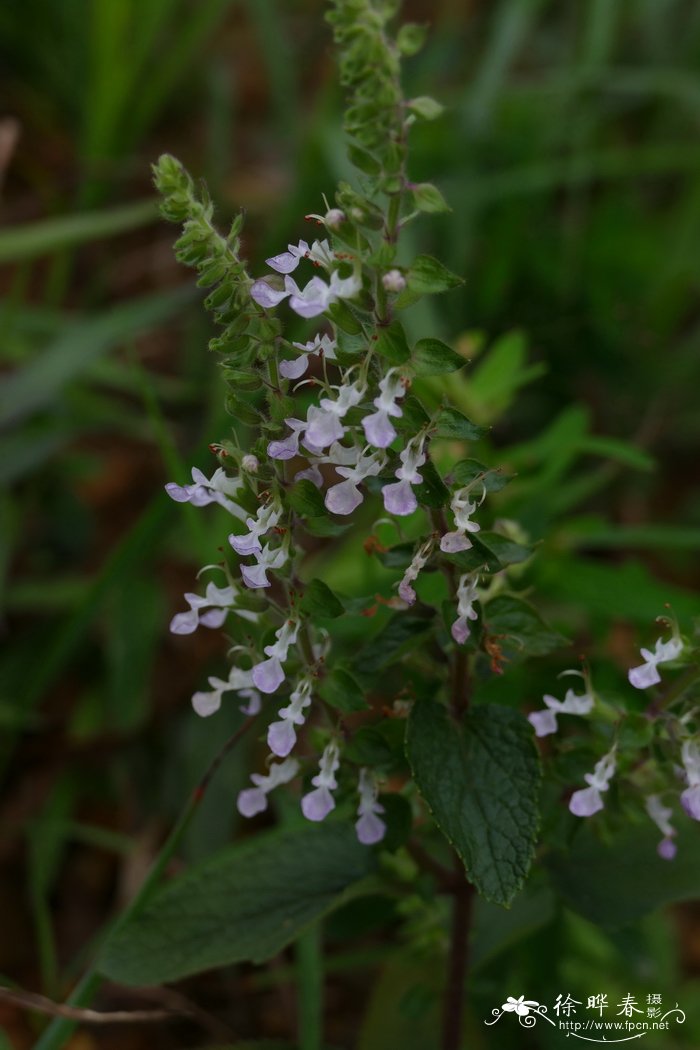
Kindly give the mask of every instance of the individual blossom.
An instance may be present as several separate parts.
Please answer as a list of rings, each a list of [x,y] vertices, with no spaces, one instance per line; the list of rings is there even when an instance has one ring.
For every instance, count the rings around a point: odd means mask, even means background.
[[[267,543],[256,556],[256,564],[252,566],[241,564],[240,568],[243,581],[248,588],[253,589],[268,588],[271,584],[266,572],[281,568],[286,562],[288,555],[287,546],[273,548]]]
[[[343,279],[335,270],[330,276],[330,283],[326,283],[322,278],[314,276],[302,290],[291,276],[286,275],[284,279],[284,289],[279,289],[265,278],[255,281],[251,286],[250,293],[253,300],[265,309],[273,308],[288,298],[291,309],[303,318],[309,319],[322,315],[335,301],[352,298],[361,290],[361,278],[355,273]]]
[[[175,502],[188,502],[195,506],[200,507],[216,502],[223,506],[232,514],[242,520],[246,518],[246,512],[234,502],[234,498],[243,486],[244,482],[239,478],[232,478],[227,475],[223,468],[219,467],[209,480],[199,468],[193,467],[191,472],[193,483],[185,486],[181,486],[171,482],[164,486],[167,493]]]
[[[307,425],[304,444],[314,449],[325,449],[336,441],[341,441],[345,433],[345,428],[341,421],[350,409],[357,405],[363,398],[365,391],[365,384],[346,382],[336,388],[337,394],[336,399],[322,398],[318,406],[311,405],[307,414]]]
[[[401,408],[396,404],[397,400],[405,395],[406,389],[406,380],[392,368],[379,383],[380,395],[374,399],[373,403],[377,411],[365,417],[362,422],[367,442],[374,447],[383,449],[388,447],[396,436],[397,432],[389,417],[397,418],[401,417],[403,413]]]
[[[211,687],[211,691],[197,691],[192,698],[192,705],[196,713],[202,717],[207,717],[218,711],[221,705],[223,694],[230,691],[235,691],[248,702],[239,709],[245,714],[252,716],[258,714],[261,709],[261,700],[259,692],[253,687],[252,670],[241,670],[235,666],[231,668],[227,681],[214,677],[208,677],[208,683]]]
[[[382,284],[385,290],[392,293],[400,293],[406,286],[406,279],[400,270],[394,268],[385,272],[382,276]]]
[[[466,534],[480,531],[480,525],[471,520],[471,516],[477,508],[478,504],[469,500],[469,487],[464,487],[453,494],[450,505],[454,518],[455,530],[447,533],[442,536],[440,543],[441,550],[446,553],[455,553],[466,550],[472,547],[472,543]]]
[[[254,454],[248,453],[243,455],[241,462],[242,469],[249,473],[256,474],[259,468],[259,460]]]
[[[402,600],[409,605],[415,604],[417,596],[415,591],[412,585],[415,581],[429,559],[433,549],[434,542],[431,537],[426,543],[419,547],[398,586],[398,593]]]
[[[282,516],[282,511],[280,506],[274,502],[270,502],[260,507],[255,518],[250,517],[245,520],[249,531],[244,535],[229,534],[229,541],[233,549],[241,556],[247,556],[259,553],[263,550],[259,539],[270,530],[277,526]]]
[[[332,741],[325,747],[319,763],[319,772],[311,781],[315,789],[304,796],[301,801],[302,812],[307,819],[316,822],[322,821],[335,806],[335,801],[331,793],[337,786],[335,775],[339,765],[339,751],[336,743]]]
[[[299,626],[299,621],[289,618],[276,632],[276,641],[263,649],[268,658],[254,666],[252,670],[252,679],[255,687],[265,694],[275,693],[284,680],[285,676],[282,664],[287,660],[289,648],[296,643]]]
[[[300,240],[298,245],[288,245],[288,251],[267,259],[266,263],[274,270],[285,275],[295,271],[301,260],[306,258],[318,265],[332,266],[333,260],[332,253],[328,241],[314,241],[311,248],[305,240]]]
[[[325,497],[325,506],[333,513],[340,515],[350,515],[364,499],[359,486],[367,477],[376,476],[381,470],[384,464],[384,454],[375,452],[368,455],[361,453],[354,466],[347,466],[335,465],[336,473],[346,480],[329,487]]]
[[[170,625],[170,630],[172,634],[184,635],[194,633],[199,625],[214,629],[221,627],[225,620],[229,610],[234,604],[237,592],[232,585],[220,589],[211,580],[207,585],[204,597],[193,593],[186,593],[184,597],[190,607],[189,611],[176,614],[172,619]]]
[[[360,800],[357,812],[358,816],[355,826],[358,839],[363,845],[372,845],[382,840],[386,832],[386,825],[379,815],[384,812],[384,808],[378,801],[378,786],[375,776],[366,768],[362,768],[359,775],[358,790]]]
[[[329,208],[323,216],[313,213],[309,213],[304,217],[308,221],[314,218],[318,225],[324,225],[328,228],[334,230],[339,228],[345,220],[345,214],[340,208]]]
[[[688,739],[683,742],[681,756],[687,783],[687,787],[680,796],[681,803],[685,811],[692,819],[700,821],[700,748],[696,741]]]
[[[238,811],[245,817],[251,817],[267,809],[267,796],[275,788],[292,780],[298,772],[299,764],[295,759],[288,758],[281,763],[274,763],[270,765],[268,775],[252,774],[251,779],[255,787],[242,790],[239,794],[237,800]]]
[[[283,461],[291,459],[300,454],[299,449],[300,440],[304,437],[304,446],[313,454],[321,454],[324,449],[311,446],[305,436],[308,425],[307,421],[293,418],[285,418],[285,422],[292,432],[286,438],[270,442],[267,449],[268,455],[273,459]]]
[[[663,837],[657,846],[657,853],[662,859],[671,860],[676,856],[677,848],[673,840],[677,832],[670,822],[673,810],[664,805],[659,795],[654,794],[645,798],[645,807],[648,815],[658,828]]]
[[[292,343],[294,347],[302,351],[301,355],[293,360],[285,360],[280,362],[279,369],[282,376],[288,379],[296,380],[306,373],[311,356],[322,357],[327,360],[336,360],[335,350],[337,345],[335,340],[325,334],[317,334],[314,339],[304,344],[296,342]]]
[[[660,638],[656,640],[655,647],[653,652],[645,648],[641,648],[641,655],[646,662],[628,671],[628,680],[635,688],[644,689],[659,683],[661,679],[657,668],[658,664],[674,660],[679,656],[683,648],[683,644],[679,636],[675,633],[666,643]]]
[[[461,645],[465,643],[470,634],[469,621],[475,621],[478,617],[473,605],[477,597],[478,575],[463,574],[460,578],[457,589],[457,618],[452,625],[451,632],[454,641]]]
[[[616,770],[616,749],[614,745],[611,750],[598,761],[592,774],[585,774],[584,778],[590,787],[576,791],[572,794],[569,804],[570,811],[575,815],[581,817],[588,817],[602,809],[604,804],[601,793],[608,790],[610,781]]]
[[[501,1009],[505,1012],[512,1012],[520,1017],[529,1016],[531,1009],[537,1008],[540,1004],[536,1001],[525,1000],[524,994],[516,999],[512,996],[508,996],[506,1002],[502,1004]]]
[[[411,440],[399,456],[401,465],[394,474],[398,481],[384,486],[382,490],[384,505],[387,512],[400,516],[406,516],[414,512],[418,506],[413,486],[420,484],[423,479],[418,469],[426,463],[426,456],[423,450],[425,440],[424,436],[418,435]]]
[[[279,757],[286,757],[292,750],[297,740],[297,727],[303,725],[307,716],[307,709],[311,703],[312,683],[309,678],[302,678],[295,687],[290,696],[288,705],[279,710],[279,720],[271,723],[268,729],[267,741],[271,751]]]
[[[544,709],[530,713],[527,717],[534,728],[537,736],[542,737],[558,731],[557,717],[560,714],[569,714],[584,716],[590,713],[594,704],[594,699],[590,692],[577,695],[573,689],[567,689],[563,702],[550,695],[544,695],[543,700],[546,705]]]

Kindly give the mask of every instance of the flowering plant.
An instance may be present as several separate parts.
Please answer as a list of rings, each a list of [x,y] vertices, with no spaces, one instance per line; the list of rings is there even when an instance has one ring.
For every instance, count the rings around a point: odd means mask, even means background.
[[[403,99],[400,62],[421,47],[420,27],[389,28],[398,5],[389,0],[333,0],[330,13],[348,100],[346,126],[356,183],[341,183],[330,205],[306,218],[316,232],[267,259],[267,271],[251,274],[241,253],[242,215],[225,235],[214,226],[212,203],[175,158],[163,155],[153,169],[165,218],[183,227],[175,248],[179,260],[195,269],[219,331],[209,344],[220,360],[233,427],[212,446],[217,461],[209,475],[194,467],[191,483],[165,486],[171,499],[229,515],[223,559],[202,569],[203,593],[187,593],[170,626],[176,636],[203,628],[226,630],[230,667],[191,698],[197,716],[215,719],[223,704],[236,704],[261,744],[249,783],[237,796],[238,813],[252,819],[274,807],[290,826],[272,847],[251,837],[251,871],[261,877],[260,908],[268,907],[269,878],[285,906],[276,924],[210,944],[200,955],[172,952],[157,972],[160,981],[239,959],[268,959],[365,879],[407,897],[406,917],[427,906],[422,877],[454,903],[441,1045],[447,1050],[459,1047],[472,896],[508,907],[524,886],[538,847],[542,858],[561,843],[563,819],[569,836],[613,799],[617,817],[648,821],[660,830],[659,857],[668,862],[676,853],[675,799],[691,819],[700,821],[700,749],[692,694],[699,675],[696,643],[669,618],[653,650],[642,649],[643,664],[629,670],[629,686],[599,687],[587,666],[563,672],[583,678],[583,693],[567,688],[563,699],[521,692],[529,667],[567,644],[531,604],[526,574],[538,552],[523,525],[502,513],[512,476],[509,459],[490,446],[487,427],[466,415],[462,391],[468,356],[437,337],[412,338],[412,306],[427,296],[457,294],[463,280],[430,255],[411,256],[405,235],[416,221],[449,208],[436,186],[410,181],[407,146],[412,125],[438,118],[441,106],[429,97]],[[333,550],[350,536],[357,539],[355,558],[376,560],[382,584],[367,595],[348,595],[332,579]],[[128,924],[111,942],[103,966],[105,973],[141,983],[153,978]],[[163,911],[185,897],[188,885],[176,882],[143,914],[151,953]],[[686,670],[640,711],[636,696],[657,687],[664,667]],[[168,945],[201,932],[195,917],[167,934]],[[224,887],[219,866],[207,882],[212,901]],[[503,1008],[528,1013],[520,999]],[[543,776],[538,737],[546,748]]]

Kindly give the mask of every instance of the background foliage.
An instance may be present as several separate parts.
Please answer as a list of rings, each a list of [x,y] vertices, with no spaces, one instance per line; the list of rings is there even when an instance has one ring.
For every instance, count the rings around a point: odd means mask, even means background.
[[[241,715],[230,708],[209,722],[194,718],[188,698],[223,657],[215,640],[198,635],[184,646],[166,632],[192,574],[221,540],[221,523],[169,505],[161,484],[186,478],[186,464],[213,465],[206,443],[227,433],[216,364],[203,350],[210,332],[188,277],[172,262],[170,230],[158,223],[148,178],[149,161],[166,148],[207,179],[223,219],[241,205],[248,211],[247,248],[254,263],[305,231],[300,220],[346,172],[330,41],[320,0],[153,0],[29,1],[0,11],[0,49],[5,81],[0,137],[3,379],[0,385],[0,585],[5,643],[0,664],[0,771],[3,777],[0,974],[63,999],[106,919],[137,885],[188,790]],[[454,209],[408,235],[467,279],[463,291],[412,308],[412,335],[462,339],[475,362],[460,393],[468,416],[494,428],[488,440],[515,473],[503,512],[523,519],[532,541],[547,539],[529,573],[550,622],[574,641],[569,654],[589,654],[599,687],[612,689],[667,600],[686,624],[696,609],[700,533],[697,266],[700,219],[700,149],[694,144],[700,111],[700,12],[686,0],[416,2],[405,13],[432,26],[427,48],[408,65],[408,94],[435,94],[448,111],[414,135],[412,175],[436,180]],[[470,1047],[548,1046],[548,1033],[484,1032],[482,1020],[505,994],[545,997],[603,982],[611,997],[644,986],[697,1011],[700,925],[693,905],[613,926],[618,917],[580,908],[575,867],[555,873],[570,908],[535,883],[509,914],[482,906],[475,935]],[[348,903],[328,921],[328,1038],[333,1046],[426,1048],[434,1028],[443,916],[372,897]],[[177,984],[177,992],[206,1010],[206,1018],[153,1031],[90,1032],[79,1045],[192,1046],[250,1037],[287,1038],[295,1026],[289,986],[304,978],[304,953],[282,954],[261,970],[242,965]],[[187,839],[181,862],[204,858],[239,834],[233,801],[247,768],[245,748],[223,767]],[[347,593],[367,593],[381,581],[373,558],[357,564],[362,535],[339,538],[331,583]],[[40,1022],[1,1006],[6,1046],[31,1046]],[[536,704],[564,658],[522,681],[523,704]],[[692,897],[692,868],[661,895],[653,869],[647,884],[662,902]],[[697,1046],[698,1015],[662,1046]],[[101,1005],[133,1005],[136,993],[108,987]]]

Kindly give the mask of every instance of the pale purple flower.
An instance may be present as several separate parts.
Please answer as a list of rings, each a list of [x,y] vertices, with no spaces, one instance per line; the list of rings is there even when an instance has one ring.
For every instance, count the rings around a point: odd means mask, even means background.
[[[241,520],[245,520],[246,512],[232,500],[237,495],[244,483],[241,478],[230,478],[220,466],[209,480],[199,468],[193,467],[191,472],[193,480],[193,484],[182,486],[172,483],[167,483],[164,487],[169,496],[177,502],[188,502],[195,506],[200,507],[216,502],[227,509],[232,514]]]
[[[478,575],[463,574],[460,578],[457,589],[457,618],[452,625],[451,632],[454,641],[461,646],[465,643],[470,634],[468,622],[476,620],[478,615],[472,606],[477,599]]]
[[[467,532],[477,532],[481,529],[479,524],[471,520],[471,516],[477,508],[478,504],[468,499],[469,487],[464,487],[453,494],[451,501],[451,509],[454,516],[455,530],[447,533],[441,538],[440,547],[443,552],[450,553],[455,553],[466,550],[472,547],[472,541],[466,536]]]
[[[335,775],[339,765],[339,751],[336,743],[332,740],[325,748],[319,763],[319,772],[311,781],[315,788],[301,799],[302,812],[307,819],[316,822],[324,820],[330,811],[335,808],[335,801],[331,793],[337,786]]]
[[[324,479],[317,463],[312,462],[309,466],[297,472],[294,477],[294,480],[297,481],[305,479],[310,481],[314,486],[320,489],[323,487]]]
[[[312,341],[303,344],[295,341],[292,345],[303,352],[297,359],[281,361],[279,367],[281,375],[289,379],[296,380],[307,372],[310,357],[314,356],[318,357],[322,356],[327,360],[336,360],[336,341],[327,335],[318,333]]]
[[[645,799],[645,807],[648,815],[658,828],[663,837],[657,846],[657,853],[662,859],[671,860],[676,856],[676,846],[673,840],[676,834],[676,830],[671,823],[672,809],[665,806],[658,795],[652,794]]]
[[[345,429],[341,421],[350,409],[357,405],[363,398],[366,387],[362,384],[347,382],[336,388],[337,394],[335,399],[321,398],[319,406],[310,406],[307,415],[308,424],[304,441],[305,445],[314,449],[324,449],[343,438]]]
[[[259,693],[253,686],[251,669],[244,671],[232,666],[227,680],[222,680],[216,677],[209,677],[208,682],[211,687],[211,691],[200,691],[195,693],[192,698],[192,705],[196,713],[202,717],[208,717],[220,709],[222,693],[235,691],[248,702],[240,707],[241,711],[250,716],[257,714],[261,708],[261,699]]]
[[[289,276],[285,277],[285,285],[286,293],[290,296],[289,303],[292,310],[302,317],[309,319],[321,315],[331,305],[339,299],[353,298],[361,290],[361,281],[358,275],[354,274],[346,278],[340,278],[337,272],[332,272],[329,285],[319,277],[313,277],[302,291],[293,279]]]
[[[259,305],[265,309],[272,309],[279,305],[282,301],[288,297],[290,293],[287,288],[279,289],[270,284],[267,279],[262,278],[253,282],[250,289],[251,298]]]
[[[296,245],[288,244],[288,251],[267,259],[266,262],[271,268],[279,273],[286,275],[294,271],[297,267],[302,258],[308,257],[310,253],[309,245],[306,241],[302,240]]]
[[[384,505],[387,512],[400,516],[406,516],[414,512],[418,505],[412,486],[419,484],[423,480],[418,470],[426,463],[426,456],[423,450],[425,436],[417,436],[410,441],[399,457],[401,465],[395,473],[395,477],[399,479],[396,483],[385,485],[382,490]]]
[[[686,813],[693,819],[700,821],[700,748],[696,741],[688,739],[683,742],[681,753],[685,776],[688,786],[680,796],[680,800]]]
[[[391,369],[379,384],[380,395],[374,399],[373,403],[377,411],[365,417],[362,422],[368,444],[378,448],[387,448],[396,436],[396,430],[389,417],[398,418],[402,416],[402,409],[396,404],[397,400],[405,395],[406,384],[404,379],[395,369]]]
[[[393,293],[400,293],[406,286],[406,279],[400,270],[394,268],[386,272],[382,276],[382,284],[386,291]]]
[[[236,553],[242,556],[248,556],[261,552],[262,548],[260,538],[277,525],[281,519],[282,515],[281,507],[276,503],[272,501],[260,507],[255,518],[251,517],[247,518],[246,523],[249,530],[245,535],[229,534],[229,541]]]
[[[359,486],[367,477],[377,475],[382,469],[384,462],[384,454],[373,453],[369,455],[362,454],[354,466],[336,466],[336,472],[346,480],[329,487],[325,497],[325,505],[333,513],[346,516],[353,512],[363,499]]]
[[[661,638],[657,639],[653,653],[644,647],[640,650],[645,662],[639,666],[629,670],[628,677],[630,684],[639,689],[645,689],[660,682],[661,678],[656,666],[661,663],[674,660],[681,653],[683,646],[681,639],[675,634],[669,641],[663,642]]]
[[[570,811],[575,815],[581,817],[588,817],[602,809],[604,804],[601,793],[608,790],[610,781],[615,773],[616,768],[615,745],[611,750],[598,761],[592,774],[585,774],[584,778],[588,784],[588,788],[578,790],[572,794],[569,804]]]
[[[268,570],[275,570],[281,568],[285,563],[288,557],[288,548],[284,546],[272,549],[268,543],[260,552],[255,554],[256,564],[252,566],[241,564],[240,568],[243,581],[248,588],[253,589],[267,588],[271,585],[267,574]]]
[[[426,543],[419,547],[398,586],[398,593],[402,600],[409,605],[415,604],[417,596],[415,591],[412,585],[424,567],[432,553],[434,542],[431,537]]]
[[[302,678],[297,684],[290,696],[289,704],[278,712],[279,720],[269,724],[267,740],[271,751],[279,757],[286,757],[292,750],[296,742],[296,727],[304,724],[307,716],[306,710],[311,704],[312,681],[307,678]]]
[[[570,688],[566,693],[563,702],[550,695],[544,695],[543,699],[546,706],[543,710],[532,712],[527,716],[533,726],[538,737],[542,737],[558,731],[557,714],[572,714],[582,716],[589,714],[594,704],[593,696],[588,693],[577,695]]]
[[[274,693],[284,681],[285,676],[282,664],[287,660],[289,648],[296,642],[300,622],[291,619],[286,621],[276,632],[276,641],[263,649],[268,658],[254,666],[252,670],[252,679],[255,686],[262,692],[266,694]]]
[[[355,826],[358,839],[363,845],[373,845],[382,840],[386,832],[386,824],[378,815],[384,812],[384,808],[378,801],[378,784],[372,773],[366,768],[362,768],[359,775],[358,790],[360,800],[357,812],[358,816]]]
[[[243,817],[251,817],[267,809],[267,796],[276,787],[289,782],[296,776],[299,768],[298,762],[294,759],[287,759],[281,763],[270,764],[268,775],[252,774],[251,779],[255,787],[242,790],[239,794],[237,800],[237,808]]]
[[[176,614],[172,619],[170,625],[171,633],[182,635],[191,634],[201,625],[210,628],[218,628],[224,623],[228,611],[234,604],[237,592],[233,585],[222,588],[217,587],[213,582],[209,582],[206,588],[205,595],[201,596],[194,593],[186,593],[184,597],[190,607],[189,611]]]
[[[253,454],[244,454],[241,460],[241,468],[248,473],[256,474],[259,468],[259,459]]]

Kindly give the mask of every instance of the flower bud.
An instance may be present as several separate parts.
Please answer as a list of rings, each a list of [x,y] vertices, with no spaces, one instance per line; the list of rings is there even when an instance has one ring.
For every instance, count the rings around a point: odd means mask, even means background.
[[[341,209],[335,208],[329,209],[324,217],[324,222],[327,228],[336,229],[345,221],[345,214]]]
[[[259,462],[256,456],[252,454],[246,454],[242,457],[241,466],[244,471],[255,474],[258,470],[259,466]]]
[[[396,293],[400,293],[406,286],[406,280],[402,273],[397,269],[393,269],[386,272],[382,277],[382,283],[386,291]]]

